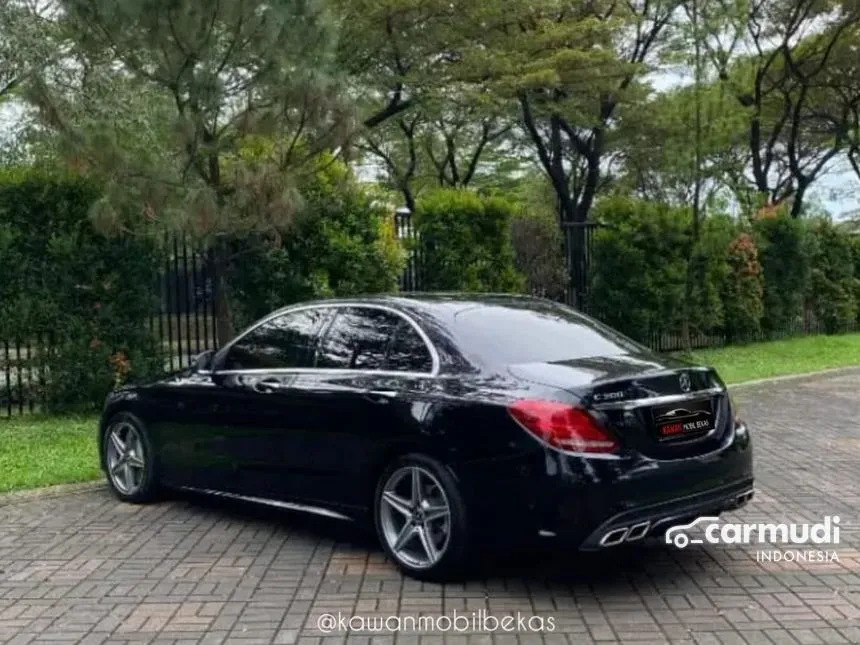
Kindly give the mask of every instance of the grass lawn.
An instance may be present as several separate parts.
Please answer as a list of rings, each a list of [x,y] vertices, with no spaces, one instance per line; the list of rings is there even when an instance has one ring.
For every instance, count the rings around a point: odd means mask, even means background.
[[[860,333],[834,336],[814,336],[746,345],[696,351],[684,357],[715,367],[725,381],[729,384],[782,375],[797,374],[847,366],[860,365]]]
[[[0,493],[21,489],[34,488],[56,484],[86,481],[100,478],[96,440],[97,419],[93,416],[50,416],[32,415],[0,420]]]

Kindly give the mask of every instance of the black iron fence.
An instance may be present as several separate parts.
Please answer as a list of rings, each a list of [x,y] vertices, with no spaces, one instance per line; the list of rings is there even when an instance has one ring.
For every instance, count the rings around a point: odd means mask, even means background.
[[[216,323],[213,308],[213,284],[208,271],[205,252],[196,248],[182,236],[167,239],[165,261],[154,289],[158,295],[158,304],[146,323],[160,343],[165,371],[174,371],[188,366],[192,358],[203,351],[217,347]],[[43,404],[43,395],[49,376],[45,354],[56,346],[48,334],[35,333],[29,337],[0,340],[0,416],[11,416],[41,411]]]
[[[148,325],[161,344],[165,372],[187,367],[194,356],[205,350],[217,348],[217,332],[213,304],[213,282],[208,271],[206,253],[181,237],[166,239],[167,256],[157,284],[158,306],[149,318]],[[45,334],[33,334],[30,338],[0,340],[0,416],[10,416],[38,411],[42,405],[39,396],[49,376],[45,367],[44,353],[51,351],[51,339]],[[567,303],[589,312],[597,312],[588,299],[588,277],[592,268],[594,236],[599,224],[565,226],[565,257],[574,257],[567,269],[572,278],[564,299]],[[688,341],[678,334],[661,334],[649,339],[650,346],[658,351],[682,351],[688,347],[705,348],[728,344],[772,340],[776,338],[826,333],[826,329],[816,321],[805,319],[778,333],[763,332],[742,338],[736,338],[693,332]],[[395,232],[407,251],[407,262],[399,283],[401,292],[420,291],[424,288],[424,263],[416,244],[418,236],[409,213],[401,211],[395,215]]]
[[[208,270],[206,253],[183,237],[165,239],[168,251],[158,284],[159,307],[149,319],[150,328],[160,341],[165,358],[165,369],[171,371],[187,367],[194,356],[206,350],[217,348],[217,333],[214,312],[213,282]]]

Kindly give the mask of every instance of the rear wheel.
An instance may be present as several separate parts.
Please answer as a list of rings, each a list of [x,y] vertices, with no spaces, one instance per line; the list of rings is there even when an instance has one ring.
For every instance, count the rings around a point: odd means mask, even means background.
[[[418,578],[432,580],[450,579],[461,572],[469,540],[464,503],[453,478],[444,466],[434,459],[421,455],[413,454],[398,459],[383,473],[377,486],[375,504],[375,518],[377,533],[386,553],[408,575]]]
[[[109,486],[116,497],[123,501],[135,503],[147,502],[155,498],[157,491],[157,466],[153,449],[144,423],[132,413],[122,412],[111,418],[103,436],[104,468]]]

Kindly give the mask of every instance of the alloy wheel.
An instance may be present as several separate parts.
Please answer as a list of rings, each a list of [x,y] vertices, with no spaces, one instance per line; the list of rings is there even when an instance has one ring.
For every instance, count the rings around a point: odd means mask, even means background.
[[[418,569],[430,568],[440,561],[448,549],[451,531],[451,511],[448,499],[438,479],[426,469],[419,466],[409,465],[394,471],[386,482],[381,494],[379,509],[382,532],[389,548],[396,558],[406,565]]]
[[[106,451],[106,462],[108,473],[112,483],[119,492],[125,495],[133,495],[139,491],[143,485],[146,472],[146,465],[143,444],[139,430],[131,423],[127,421],[121,421],[109,427]]]

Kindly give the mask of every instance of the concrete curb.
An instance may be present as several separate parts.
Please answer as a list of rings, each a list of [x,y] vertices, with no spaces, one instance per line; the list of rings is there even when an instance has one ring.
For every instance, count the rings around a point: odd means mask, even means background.
[[[55,485],[32,489],[12,492],[0,494],[0,507],[41,499],[52,498],[92,491],[106,488],[106,483],[102,480],[97,481]]]
[[[796,374],[783,375],[748,381],[728,385],[728,389],[733,389],[742,388],[771,383],[804,379],[821,376],[856,373],[860,374],[860,366],[850,366]]]

